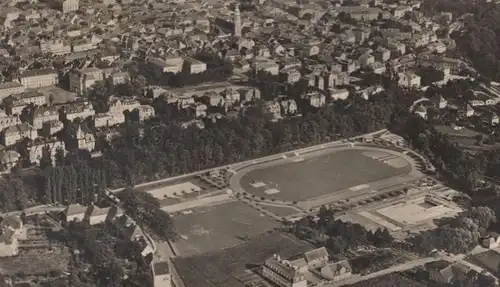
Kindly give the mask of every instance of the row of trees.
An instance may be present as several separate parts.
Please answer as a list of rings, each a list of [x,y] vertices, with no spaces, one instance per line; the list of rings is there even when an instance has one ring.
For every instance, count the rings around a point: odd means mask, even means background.
[[[84,222],[70,222],[62,231],[60,235],[62,240],[71,248],[72,252],[68,281],[68,286],[101,286],[120,287],[125,286],[129,287],[152,286],[152,278],[149,266],[142,256],[141,251],[140,244],[119,236],[115,227],[110,224],[91,226]],[[90,262],[91,270],[87,269]]]
[[[88,205],[92,202],[102,202],[106,197],[105,189],[106,187],[106,178],[104,170],[88,165],[87,162],[82,161],[73,163],[46,168],[43,172],[43,179],[44,183],[43,196],[45,202],[50,203],[61,203],[66,204],[79,203]]]
[[[175,233],[172,221],[170,217],[166,212],[162,210],[158,199],[154,198],[150,193],[126,189],[119,194],[119,197],[123,204],[126,213],[142,226],[146,227],[155,233],[156,235],[165,240],[170,239],[174,239]]]
[[[394,239],[387,229],[379,229],[374,232],[366,230],[362,225],[343,221],[334,218],[334,210],[325,207],[321,207],[316,217],[310,216],[304,218],[295,223],[288,223],[288,230],[301,239],[310,241],[318,246],[325,246],[331,253],[336,254],[344,253],[349,250],[355,249],[359,246],[368,245],[372,245],[378,247],[386,247],[391,245]]]
[[[427,253],[435,249],[442,250],[456,254],[467,253],[478,244],[480,238],[484,236],[489,227],[496,222],[496,215],[494,211],[487,207],[473,207],[468,210],[457,217],[452,219],[447,219],[436,229],[420,233],[411,239],[418,251]]]

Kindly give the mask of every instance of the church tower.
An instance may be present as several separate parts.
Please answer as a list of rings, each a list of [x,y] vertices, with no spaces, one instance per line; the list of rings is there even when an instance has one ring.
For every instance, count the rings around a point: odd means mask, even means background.
[[[234,30],[233,32],[235,37],[241,37],[241,29],[242,31],[241,22],[241,17],[239,8],[239,4],[237,4],[234,13],[234,20],[233,18],[234,26]]]

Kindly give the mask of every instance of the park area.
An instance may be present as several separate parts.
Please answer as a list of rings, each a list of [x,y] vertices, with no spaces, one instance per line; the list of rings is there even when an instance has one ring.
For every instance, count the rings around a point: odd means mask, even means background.
[[[371,183],[411,172],[411,165],[404,159],[390,152],[384,152],[360,149],[350,149],[337,151],[318,157],[314,157],[299,161],[252,170],[243,176],[240,183],[244,190],[256,196],[286,201],[302,201],[349,189],[354,191],[370,187]]]
[[[174,244],[176,248],[181,256],[188,256],[210,252],[219,250],[233,246],[280,226],[280,223],[265,215],[260,213],[250,206],[242,202],[230,202],[211,206],[201,207],[186,213],[172,217],[180,238]]]

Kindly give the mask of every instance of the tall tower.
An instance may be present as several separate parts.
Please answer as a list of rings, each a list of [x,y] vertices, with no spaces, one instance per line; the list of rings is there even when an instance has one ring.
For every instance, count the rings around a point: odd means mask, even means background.
[[[241,29],[242,31],[241,22],[241,17],[239,8],[239,4],[237,4],[235,8],[234,15],[234,20],[233,18],[234,26],[234,30],[233,32],[235,37],[241,37]]]

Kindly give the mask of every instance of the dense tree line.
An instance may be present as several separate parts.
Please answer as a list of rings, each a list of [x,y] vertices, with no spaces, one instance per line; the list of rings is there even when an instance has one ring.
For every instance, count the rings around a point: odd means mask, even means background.
[[[224,118],[214,122],[209,120],[205,122],[205,128],[200,130],[195,126],[184,128],[177,124],[159,122],[155,123],[149,122],[142,126],[130,126],[125,132],[125,136],[114,139],[104,150],[103,157],[96,160],[106,172],[108,184],[114,186],[133,185],[148,180],[181,174],[232,163],[310,145],[331,141],[339,137],[347,137],[384,128],[394,117],[394,108],[401,103],[382,94],[369,101],[355,97],[346,101],[339,101],[299,118],[284,119],[278,122],[270,122],[264,107],[257,105],[244,108],[239,118]],[[171,118],[167,115],[162,115],[159,108],[159,118]],[[170,109],[164,109],[167,113]]]
[[[336,101],[322,108],[309,111],[301,118],[286,118],[277,122],[272,122],[262,103],[243,108],[238,118],[223,118],[215,122],[207,119],[204,129],[199,129],[195,126],[182,127],[178,109],[160,98],[153,103],[158,117],[142,124],[128,124],[121,129],[123,135],[108,142],[101,142],[103,157],[97,158],[69,153],[65,160],[57,159],[58,165],[53,168],[49,167],[34,174],[19,176],[22,192],[17,191],[6,193],[6,201],[1,204],[8,209],[21,208],[32,200],[51,202],[77,202],[88,203],[90,199],[99,200],[105,182],[107,187],[116,187],[131,186],[142,182],[219,166],[284,151],[382,129],[388,125],[397,126],[408,118],[408,106],[414,97],[407,92],[395,90],[375,96],[367,100],[354,96],[345,101]],[[20,204],[16,204],[16,196],[20,198]],[[92,194],[97,194],[98,198],[94,198]]]
[[[101,202],[106,196],[105,192],[106,182],[105,170],[94,167],[91,167],[87,162],[81,161],[76,163],[71,163],[64,165],[49,167],[43,170],[44,192],[43,197],[45,202],[50,203],[61,203],[66,204],[79,203],[87,205],[93,202]]]
[[[72,252],[68,281],[68,286],[102,286],[111,287],[126,286],[130,287],[147,286],[152,286],[152,280],[149,266],[141,255],[141,249],[138,242],[133,242],[126,238],[121,238],[115,227],[110,224],[91,226],[84,222],[70,222],[62,231],[60,238],[71,248]],[[90,271],[87,264],[91,264]]]
[[[173,226],[170,216],[166,212],[161,209],[159,201],[149,193],[127,189],[118,194],[121,200],[126,213],[132,217],[137,222],[141,225],[153,231],[158,236],[165,240],[170,239],[174,239],[175,232]]]
[[[447,219],[436,229],[423,232],[415,236],[411,240],[417,250],[424,253],[427,253],[435,249],[442,250],[455,254],[466,253],[478,244],[480,238],[485,235],[489,227],[496,222],[496,215],[494,211],[487,207],[473,207],[455,218]]]
[[[325,207],[321,207],[316,217],[312,216],[308,216],[295,223],[288,223],[288,230],[301,239],[309,241],[318,246],[324,246],[333,254],[340,254],[350,250],[356,249],[358,246],[371,245],[378,247],[387,247],[391,245],[394,239],[387,229],[379,229],[374,232],[366,230],[362,225],[335,219],[333,210]]]

